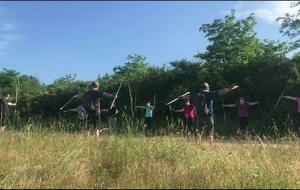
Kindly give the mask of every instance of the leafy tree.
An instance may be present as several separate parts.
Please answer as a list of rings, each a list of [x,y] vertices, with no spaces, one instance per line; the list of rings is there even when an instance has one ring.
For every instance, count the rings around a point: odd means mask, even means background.
[[[215,19],[212,24],[204,24],[200,27],[200,31],[204,32],[207,38],[210,43],[207,48],[206,52],[197,54],[196,57],[201,59],[210,64],[215,69],[221,69],[230,66],[240,64],[246,64],[258,54],[260,53],[260,45],[259,41],[256,37],[256,33],[254,32],[254,28],[256,24],[256,20],[254,14],[250,14],[247,18],[236,21],[235,10],[231,10],[230,15],[226,15],[224,19]]]
[[[139,55],[135,54],[133,55],[128,55],[127,59],[128,61],[124,66],[120,66],[116,67],[113,69],[115,74],[120,76],[125,77],[128,79],[135,80],[140,78],[146,75],[147,71],[148,71],[149,67],[148,63],[144,62],[146,61],[146,57]]]
[[[299,10],[298,8],[297,13],[293,14],[288,13],[283,17],[279,17],[278,16],[277,21],[281,21],[281,26],[280,31],[284,36],[288,36],[292,41],[290,45],[290,50],[293,50],[298,48],[299,46],[300,48],[300,40],[299,36],[300,32],[300,18],[299,20],[300,12],[300,8]],[[300,1],[296,1],[298,2],[291,3],[291,7],[297,8],[300,4]]]

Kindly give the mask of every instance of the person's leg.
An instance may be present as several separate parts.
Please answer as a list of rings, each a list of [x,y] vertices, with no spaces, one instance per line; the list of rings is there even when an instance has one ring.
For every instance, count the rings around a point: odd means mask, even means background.
[[[145,134],[145,136],[148,136],[149,130],[149,124],[148,117],[145,117],[144,119],[145,125],[146,125],[144,130]]]
[[[240,135],[242,139],[245,139],[247,131],[248,122],[248,118],[244,117],[241,117],[240,120]]]
[[[152,121],[152,117],[150,117],[148,118],[149,122],[148,120],[149,127],[150,128],[148,129],[152,131],[152,135],[155,135],[156,131],[152,124],[153,120]]]
[[[205,117],[203,116],[199,117],[197,117],[197,122],[198,128],[200,135],[200,140],[204,135],[205,137],[206,130],[206,126]]]
[[[111,129],[111,130],[115,132],[117,129],[117,118],[115,117],[110,117],[108,118]]]
[[[193,129],[192,122],[192,118],[187,118],[187,122],[188,134],[189,132],[192,136],[193,134]]]
[[[188,135],[189,131],[188,124],[188,120],[189,119],[185,118],[183,120],[183,133],[184,135]]]
[[[196,136],[196,129],[195,122],[195,118],[190,118],[191,131],[193,136]]]
[[[214,120],[212,115],[211,117],[207,117],[206,123],[207,123],[206,127],[207,125],[207,133],[209,134],[211,142],[212,141],[214,140]]]

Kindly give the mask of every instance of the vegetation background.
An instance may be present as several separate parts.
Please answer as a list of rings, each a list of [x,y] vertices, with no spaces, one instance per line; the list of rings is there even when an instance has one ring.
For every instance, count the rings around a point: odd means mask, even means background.
[[[251,14],[246,18],[237,20],[234,9],[223,18],[215,19],[210,23],[200,25],[199,32],[204,32],[209,43],[205,52],[198,52],[193,61],[183,59],[174,61],[160,67],[152,66],[143,55],[132,54],[127,57],[127,62],[113,69],[114,73],[94,78],[101,83],[101,90],[111,93],[115,93],[123,77],[126,79],[117,99],[117,106],[121,112],[134,118],[143,118],[142,110],[135,110],[132,106],[145,104],[146,98],[153,98],[156,94],[156,103],[157,108],[154,114],[155,124],[163,129],[170,120],[177,121],[183,116],[179,113],[171,113],[165,103],[179,95],[189,91],[193,93],[200,90],[200,84],[205,81],[209,83],[212,90],[217,90],[232,84],[238,84],[241,88],[224,96],[224,103],[233,103],[237,101],[239,96],[245,96],[248,101],[260,101],[260,105],[250,109],[250,127],[258,133],[269,134],[274,134],[273,125],[281,134],[290,130],[296,131],[300,120],[296,108],[296,103],[288,100],[281,102],[275,111],[274,106],[282,92],[287,95],[300,96],[299,88],[300,86],[299,69],[300,54],[298,54],[300,25],[296,15],[287,15],[282,18],[278,18],[282,24],[280,32],[290,38],[289,42],[271,41],[267,39],[260,40],[254,31],[256,24],[255,14]],[[76,80],[76,75],[68,74],[64,77],[58,78],[51,84],[46,85],[34,77],[4,68],[0,73],[0,87],[1,93],[10,92],[14,97],[17,89],[18,95],[17,117],[13,119],[28,120],[28,118],[41,117],[45,119],[60,118],[76,120],[76,114],[59,112],[59,108],[75,94],[81,94],[86,90],[90,81],[84,81]],[[237,109],[225,109],[227,120],[223,119],[222,97],[215,100],[216,124],[218,128],[225,135],[233,133],[232,128],[223,126],[237,126]],[[107,108],[112,100],[103,98],[102,108]],[[80,105],[80,101],[74,101],[67,107],[70,108]],[[179,101],[173,105],[174,109],[183,106],[183,102]],[[106,113],[101,114],[105,122]],[[299,6],[299,2],[291,6]],[[11,127],[18,128],[15,123]]]

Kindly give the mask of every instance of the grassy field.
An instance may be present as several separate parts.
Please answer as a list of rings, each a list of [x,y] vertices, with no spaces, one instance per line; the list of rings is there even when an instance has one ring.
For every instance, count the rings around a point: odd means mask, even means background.
[[[300,142],[296,140],[282,142],[276,144],[255,140],[239,142],[235,141],[219,142],[210,143],[204,140],[201,141],[185,137],[176,136],[155,137],[103,135],[99,138],[87,136],[86,132],[75,134],[60,132],[51,132],[47,131],[31,132],[4,131],[0,133],[0,188],[7,188],[300,188]]]

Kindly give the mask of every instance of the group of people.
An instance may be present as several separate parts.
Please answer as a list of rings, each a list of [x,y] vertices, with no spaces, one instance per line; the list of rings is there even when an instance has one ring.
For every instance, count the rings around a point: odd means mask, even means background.
[[[238,88],[240,86],[234,85],[230,87],[215,91],[211,91],[208,83],[204,82],[201,86],[200,92],[193,94],[179,96],[178,99],[185,99],[185,105],[180,109],[171,109],[175,112],[184,112],[184,125],[187,132],[193,135],[197,135],[200,130],[202,135],[209,136],[212,142],[214,138],[214,119],[213,100],[218,96],[222,96],[229,92]],[[101,127],[101,112],[108,112],[108,120],[110,125],[113,130],[117,130],[117,115],[119,112],[115,104],[115,100],[117,98],[117,94],[113,95],[109,93],[100,91],[100,86],[97,81],[93,81],[90,85],[90,89],[82,96],[77,95],[72,98],[74,98],[82,101],[82,104],[76,108],[67,110],[64,111],[70,111],[77,112],[80,125],[86,120],[87,120],[92,132],[98,134]],[[259,104],[259,102],[246,102],[244,98],[240,96],[239,102],[234,104],[223,104],[223,107],[232,108],[238,108],[239,124],[238,134],[245,137],[248,125],[249,110],[249,106],[253,106]],[[153,112],[156,107],[151,105],[151,100],[148,99],[145,106],[136,106],[136,108],[143,109],[145,110],[145,115],[144,119],[146,127],[146,131],[151,131],[154,135],[157,130],[153,124]],[[9,94],[5,94],[5,96],[0,98],[1,118],[1,126],[7,125],[9,116],[9,106],[16,106],[16,104],[11,102],[11,98]],[[113,98],[114,100],[109,109],[100,109],[100,104],[102,96],[103,97]],[[284,96],[279,97],[295,101],[298,103],[298,111],[300,114],[300,97]]]

